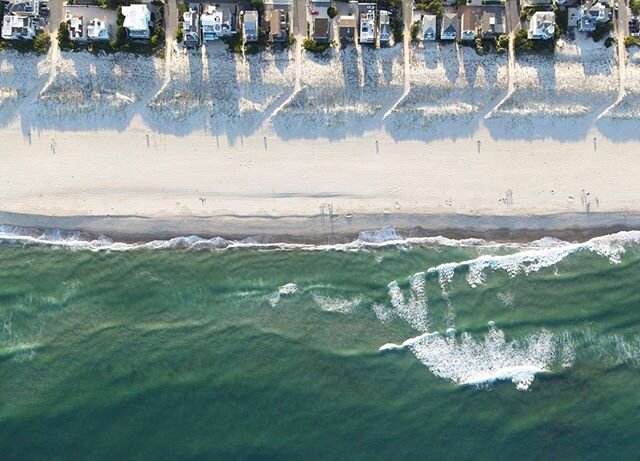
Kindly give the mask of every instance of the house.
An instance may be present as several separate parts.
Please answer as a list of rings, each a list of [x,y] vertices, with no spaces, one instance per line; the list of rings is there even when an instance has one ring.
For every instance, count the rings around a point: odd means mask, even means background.
[[[258,12],[254,10],[248,10],[242,12],[242,29],[243,37],[246,42],[256,42],[258,39]]]
[[[472,7],[468,7],[463,11],[461,19],[461,30],[460,39],[464,41],[472,41],[476,38],[479,27],[480,27],[479,20],[476,10]]]
[[[435,15],[423,15],[421,23],[421,33],[420,35],[424,41],[434,41],[436,38],[436,24],[437,24]]]
[[[69,33],[69,37],[71,40],[78,41],[84,40],[86,39],[84,27],[84,20],[83,16],[73,15],[67,12],[66,21],[68,27]]]
[[[313,35],[313,39],[317,42],[321,42],[325,43],[329,41],[329,17],[314,17]]]
[[[206,5],[200,17],[202,35],[204,42],[210,42],[236,33],[236,23],[237,11],[235,7]]]
[[[108,23],[102,19],[96,18],[90,20],[86,28],[86,33],[87,39],[95,41],[110,40],[111,38],[111,29]]]
[[[376,19],[375,20],[376,4],[365,4],[361,3],[359,6],[360,17],[359,40],[361,44],[374,43],[375,39]]]
[[[200,34],[199,15],[196,8],[190,8],[189,10],[183,13],[183,31],[184,43],[187,48],[197,48],[200,44]]]
[[[286,11],[282,9],[273,9],[266,12],[265,16],[269,27],[269,36],[272,41],[277,42],[283,42],[287,40],[288,36],[288,27],[287,18],[288,16]]]
[[[355,15],[343,15],[339,17],[338,22],[339,36],[342,41],[354,42],[355,38],[356,24],[357,23]]]
[[[456,40],[458,32],[458,16],[454,13],[445,13],[442,19],[441,36],[441,40]]]
[[[127,32],[129,38],[145,40],[150,38],[151,13],[146,4],[133,4],[129,6],[122,6],[121,10],[125,19],[123,25]]]
[[[481,32],[483,38],[489,38],[496,37],[500,35],[505,33],[505,27],[503,9],[492,11],[484,11],[481,18]]]
[[[2,26],[1,35],[2,39],[9,40],[29,40],[34,38],[36,34],[35,25],[31,16],[24,14],[9,14],[4,16]]]
[[[385,44],[389,42],[391,33],[390,20],[390,12],[382,9],[379,13],[379,18],[380,32],[379,36],[380,42]]]
[[[331,38],[331,24],[327,9],[331,6],[331,2],[321,1],[313,1],[311,4],[311,15],[313,19],[312,24],[313,28],[312,37],[316,42],[325,43],[329,42]]]
[[[609,21],[609,14],[608,9],[603,3],[595,3],[589,9],[585,6],[581,8],[578,23],[578,30],[582,32],[594,32],[598,23],[604,23]]]
[[[528,39],[545,40],[553,39],[555,32],[555,12],[539,11],[534,13],[530,20],[528,34]]]

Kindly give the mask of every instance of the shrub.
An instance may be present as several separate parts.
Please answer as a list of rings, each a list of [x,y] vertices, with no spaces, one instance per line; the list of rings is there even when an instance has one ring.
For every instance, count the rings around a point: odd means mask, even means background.
[[[73,44],[70,38],[70,34],[67,22],[63,22],[60,23],[58,30],[57,37],[60,49],[67,51],[73,49]]]
[[[178,30],[176,33],[176,40],[178,43],[182,43],[183,39],[183,32],[182,28],[178,28]]]
[[[41,33],[36,36],[33,41],[33,48],[35,52],[42,54],[46,53],[49,49],[50,45],[50,38],[49,34],[45,32],[46,33]]]
[[[640,39],[630,36],[626,36],[624,39],[624,43],[625,47],[629,48],[633,46],[640,46]]]
[[[334,6],[330,6],[327,10],[327,14],[331,20],[332,19],[336,17],[334,16],[337,16],[338,12],[337,8]]]
[[[413,23],[410,28],[410,37],[413,42],[417,41],[417,39],[420,28],[419,24],[416,22],[417,23]]]
[[[636,15],[636,16],[640,14],[640,0],[630,0],[629,3],[630,8],[633,14]]]
[[[325,52],[331,45],[327,43],[319,43],[310,38],[309,38],[304,40],[303,44],[303,48],[308,51],[313,53],[318,54]]]
[[[150,40],[150,43],[152,48],[156,48],[159,45],[160,41],[160,37],[157,35],[153,35]]]
[[[614,39],[612,37],[608,37],[605,41],[604,44],[606,48],[607,48],[611,47],[614,43]]]
[[[516,35],[514,45],[516,52],[525,52],[532,51],[534,47],[533,41],[529,39],[527,30],[521,29]]]
[[[115,43],[116,47],[120,47],[124,45],[127,41],[127,34],[126,30],[122,25],[118,25],[116,29],[116,36]]]
[[[260,16],[264,16],[264,1],[262,0],[251,0],[251,6],[257,11]]]

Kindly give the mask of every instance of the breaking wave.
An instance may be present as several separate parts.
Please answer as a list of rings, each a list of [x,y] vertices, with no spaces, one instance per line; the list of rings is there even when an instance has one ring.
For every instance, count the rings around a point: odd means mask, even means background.
[[[443,291],[450,282],[456,269],[463,268],[468,268],[467,282],[473,287],[484,283],[486,270],[504,270],[511,278],[521,274],[529,274],[555,265],[574,253],[585,251],[593,253],[606,258],[613,264],[620,263],[627,246],[640,244],[640,231],[627,231],[593,238],[583,243],[570,243],[555,239],[546,238],[531,243],[516,253],[504,255],[482,255],[474,259],[458,262],[450,262],[428,269],[426,273],[434,273],[438,275]]]
[[[537,374],[550,371],[553,365],[571,366],[574,359],[573,350],[565,338],[558,338],[548,331],[543,330],[520,340],[506,341],[503,331],[490,322],[488,332],[482,339],[477,340],[467,333],[462,333],[459,338],[455,330],[450,328],[444,335],[438,332],[426,333],[409,339],[400,344],[389,343],[380,347],[380,351],[407,348],[436,376],[453,381],[458,384],[478,386],[490,384],[499,381],[512,381],[519,390],[528,390]]]
[[[252,237],[239,240],[231,240],[220,237],[204,238],[195,235],[175,237],[171,239],[132,243],[115,241],[106,236],[93,237],[81,232],[73,232],[54,229],[45,231],[34,229],[0,225],[0,241],[36,245],[41,245],[95,251],[127,251],[143,249],[154,250],[187,249],[203,250],[207,249],[250,248],[280,250],[330,250],[341,251],[409,245],[460,246],[479,246],[492,247],[508,245],[489,242],[479,239],[469,239],[455,240],[440,236],[434,237],[402,238],[394,228],[386,228],[375,231],[362,231],[357,239],[347,243],[331,244],[307,244],[271,242],[269,237],[262,239]]]

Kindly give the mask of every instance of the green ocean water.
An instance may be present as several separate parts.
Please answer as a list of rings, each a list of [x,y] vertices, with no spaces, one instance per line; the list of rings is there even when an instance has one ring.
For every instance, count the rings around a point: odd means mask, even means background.
[[[597,242],[562,254],[563,244],[540,248],[422,244],[345,251],[263,250],[259,249],[91,251],[3,241],[0,246],[0,460],[73,460],[77,459],[212,460],[587,459],[639,459],[640,447],[640,253],[637,243],[618,242]],[[528,379],[509,376],[523,367],[544,369]],[[417,337],[412,347],[379,349]],[[441,266],[469,259],[476,263]]]

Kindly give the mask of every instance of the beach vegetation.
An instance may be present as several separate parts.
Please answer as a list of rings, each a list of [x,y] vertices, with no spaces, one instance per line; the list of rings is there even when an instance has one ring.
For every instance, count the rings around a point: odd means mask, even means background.
[[[45,32],[36,35],[33,41],[33,50],[37,53],[43,54],[47,53],[50,47],[51,41],[49,34]]]
[[[251,6],[258,12],[259,16],[264,16],[265,9],[263,0],[251,0]]]
[[[70,32],[67,23],[64,21],[60,23],[58,29],[57,38],[60,49],[64,51],[69,51],[74,49],[74,44],[70,37]]]
[[[496,42],[496,52],[500,54],[504,53],[508,50],[509,42],[509,36],[506,34],[502,34],[497,37]]]
[[[568,10],[565,8],[560,8],[556,7],[554,10],[555,14],[556,26],[556,35],[566,35],[568,28]]]
[[[305,50],[315,54],[319,54],[323,53],[331,47],[331,43],[320,43],[310,38],[305,39],[302,45]]]
[[[418,34],[420,30],[420,27],[418,23],[416,22],[417,23],[413,23],[410,27],[410,37],[412,42],[416,42],[417,40]]]
[[[229,52],[241,54],[244,50],[243,41],[242,37],[240,33],[237,33],[230,36],[224,37],[222,39],[227,46]]]
[[[640,39],[635,37],[630,36],[626,36],[624,39],[624,44],[626,48],[630,48],[631,47],[636,46],[640,47]]]
[[[609,34],[613,29],[613,23],[614,22],[610,21],[606,23],[596,23],[596,27],[594,31],[589,34],[595,42],[599,42],[603,38]]]

